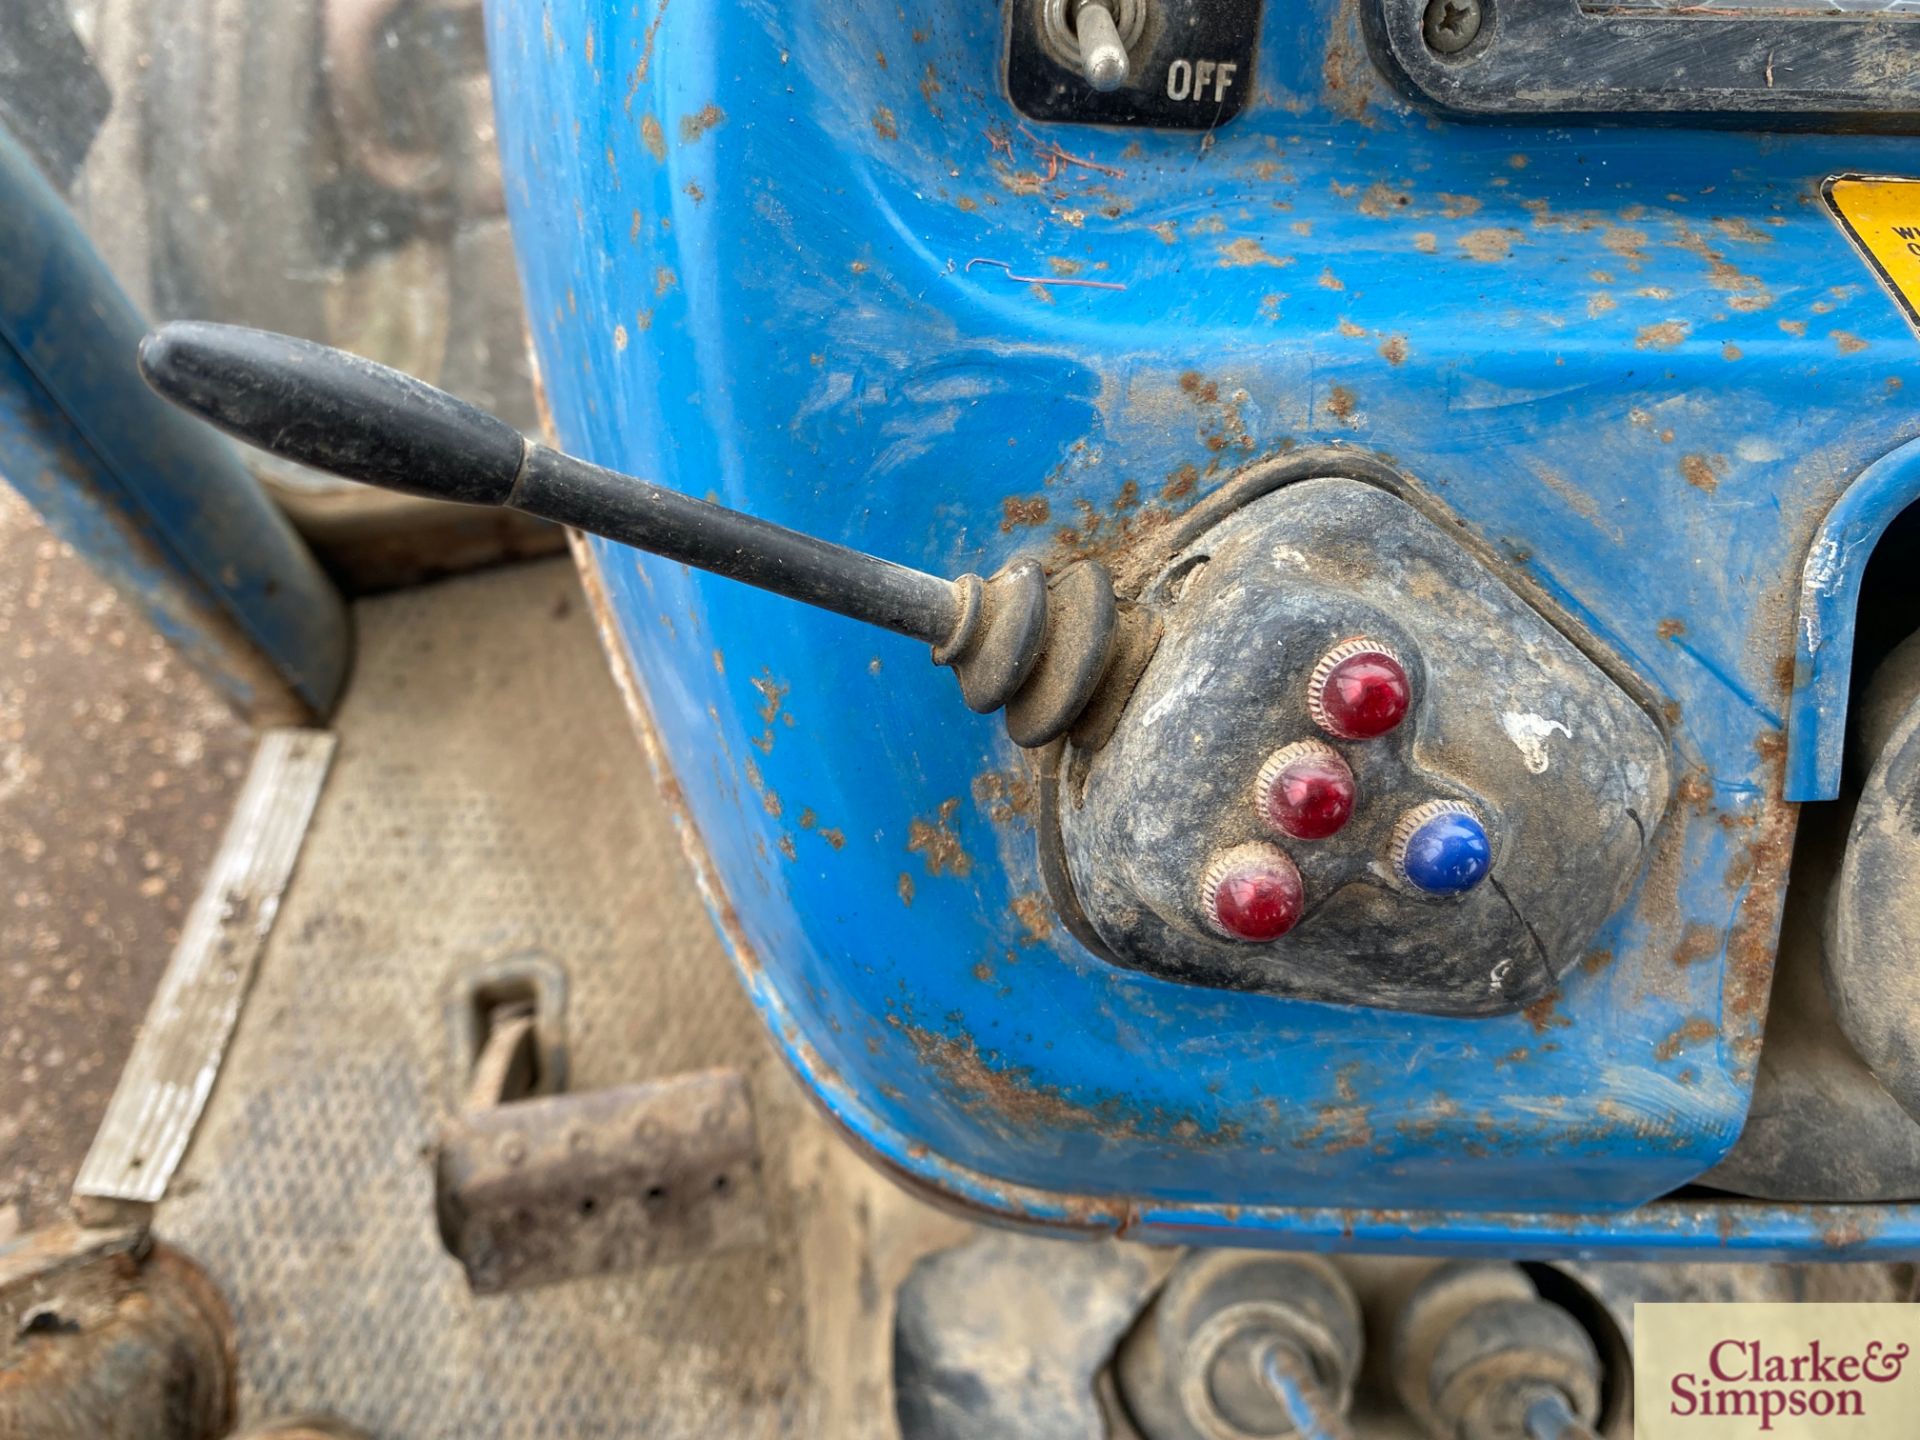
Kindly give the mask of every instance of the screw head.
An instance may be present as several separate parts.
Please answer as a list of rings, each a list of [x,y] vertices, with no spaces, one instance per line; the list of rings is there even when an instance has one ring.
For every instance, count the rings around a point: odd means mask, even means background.
[[[1476,39],[1482,27],[1484,16],[1482,0],[1429,0],[1423,19],[1423,38],[1430,49],[1441,55],[1453,55],[1462,52]]]

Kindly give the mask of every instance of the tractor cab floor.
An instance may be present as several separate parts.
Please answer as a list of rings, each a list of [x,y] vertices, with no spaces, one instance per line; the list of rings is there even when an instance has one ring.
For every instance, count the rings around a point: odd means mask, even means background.
[[[335,722],[339,745],[295,874],[197,1135],[158,1215],[156,1231],[206,1265],[233,1304],[244,1416],[328,1410],[386,1440],[444,1437],[890,1436],[891,1294],[915,1258],[969,1230],[905,1198],[843,1149],[780,1066],[716,942],[617,695],[571,565],[558,561],[488,572],[360,603],[357,675]],[[742,1070],[754,1095],[770,1215],[766,1245],[661,1269],[476,1299],[436,1236],[431,1158],[458,1090],[446,1011],[463,975],[532,950],[567,971],[571,1090],[586,1090],[722,1064]]]

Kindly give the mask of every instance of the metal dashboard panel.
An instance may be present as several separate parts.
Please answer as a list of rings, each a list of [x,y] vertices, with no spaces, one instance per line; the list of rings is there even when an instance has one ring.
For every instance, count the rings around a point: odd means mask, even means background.
[[[1486,19],[1472,43],[1455,54],[1439,55],[1422,40],[1428,0],[1365,0],[1377,49],[1420,97],[1454,114],[1519,121],[1601,116],[1693,116],[1746,125],[1827,125],[1910,130],[1920,126],[1920,13],[1894,7],[1827,9],[1790,0],[1755,0],[1742,4],[1665,5],[1638,0],[1526,0],[1478,5]]]
[[[1102,964],[1069,938],[1040,900],[1030,776],[994,721],[967,713],[918,646],[600,544],[598,574],[716,885],[715,913],[776,1039],[840,1119],[896,1172],[1016,1219],[1202,1232],[1221,1243],[1341,1243],[1322,1206],[1425,1207],[1409,1226],[1481,1232],[1462,1211],[1609,1211],[1648,1200],[1700,1174],[1731,1146],[1749,1100],[1794,815],[1779,792],[1798,578],[1816,525],[1855,473],[1913,433],[1914,338],[1817,206],[1824,174],[1899,168],[1909,143],[1865,138],[1451,127],[1409,110],[1369,64],[1356,7],[1331,0],[1268,8],[1255,106],[1210,136],[1057,126],[1029,135],[1001,91],[1001,13],[978,3],[834,8],[493,0],[488,18],[512,209],[536,342],[560,440],[595,460],[930,569],[989,571],[1016,553],[1125,559],[1134,538],[1182,519],[1251,458],[1384,454],[1520,592],[1544,597],[1658,695],[1675,738],[1676,799],[1642,882],[1553,999],[1503,1018],[1434,1018],[1192,988]],[[1702,1217],[1660,1241],[1714,1247],[1733,1233]],[[1594,1245],[1631,1245],[1632,1217],[1596,1225]],[[1033,284],[966,261],[1000,259]]]

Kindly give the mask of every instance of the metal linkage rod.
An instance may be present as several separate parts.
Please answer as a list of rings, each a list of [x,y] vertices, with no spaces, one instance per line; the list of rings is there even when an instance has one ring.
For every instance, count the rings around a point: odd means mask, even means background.
[[[1525,1431],[1530,1440],[1597,1440],[1596,1432],[1575,1415],[1564,1394],[1556,1389],[1544,1388],[1528,1401],[1524,1416]]]
[[[1307,1358],[1298,1347],[1285,1341],[1278,1341],[1268,1346],[1257,1358],[1261,1379],[1291,1421],[1296,1440],[1353,1440],[1353,1432],[1320,1382]]]

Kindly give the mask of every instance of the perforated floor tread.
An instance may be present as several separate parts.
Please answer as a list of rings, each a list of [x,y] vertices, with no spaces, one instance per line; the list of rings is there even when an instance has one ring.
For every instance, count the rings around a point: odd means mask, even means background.
[[[327,1409],[387,1440],[439,1437],[766,1437],[811,1434],[803,1288],[787,1148],[816,1126],[765,1041],[716,944],[605,667],[570,565],[555,562],[490,572],[361,604],[357,675],[336,723],[341,743],[297,872],[205,1118],[157,1223],[161,1235],[201,1258],[233,1301],[246,1415]],[[443,1001],[464,968],[535,948],[567,969],[574,1087],[583,1089],[723,1063],[750,1073],[766,1155],[773,1242],[764,1248],[658,1271],[475,1301],[433,1231],[430,1150],[452,1094]]]

